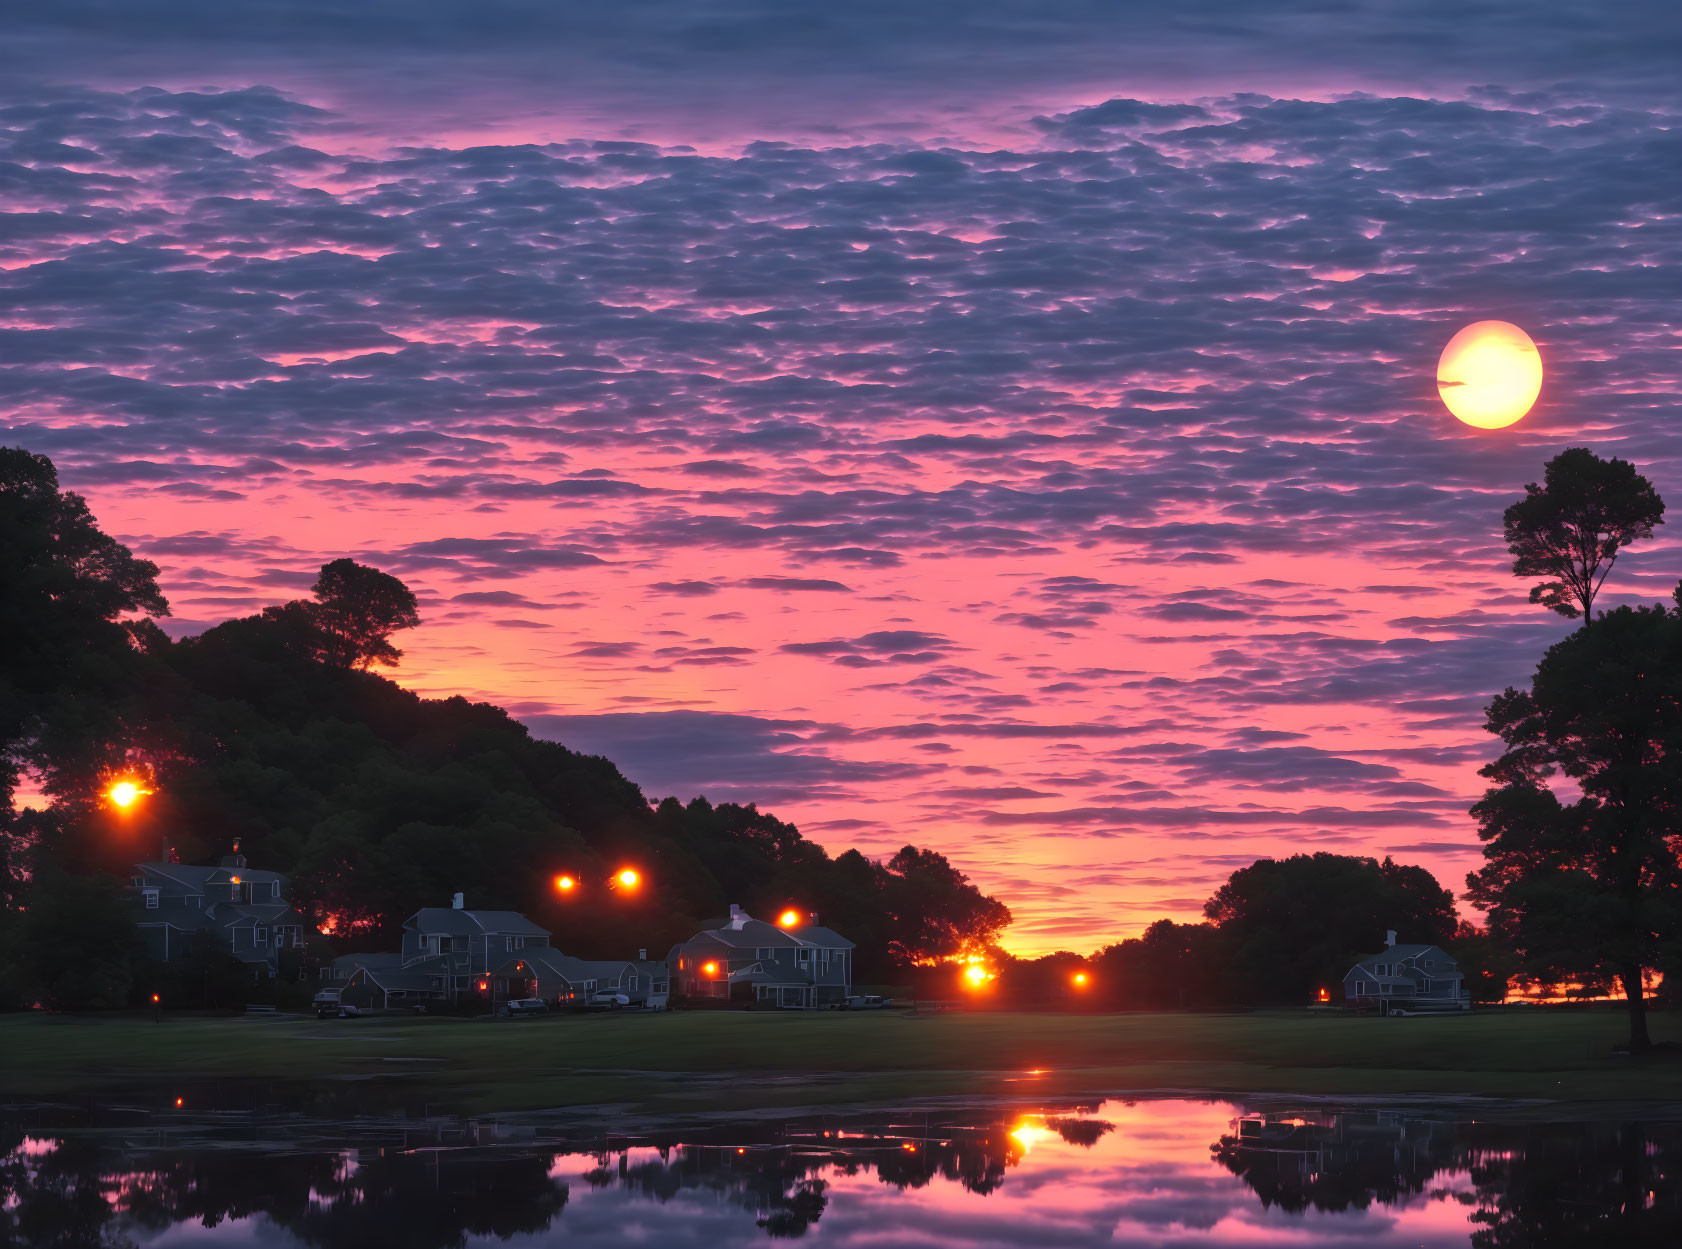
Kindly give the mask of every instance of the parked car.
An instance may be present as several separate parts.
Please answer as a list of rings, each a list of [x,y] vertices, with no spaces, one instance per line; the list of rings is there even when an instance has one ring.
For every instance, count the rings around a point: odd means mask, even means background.
[[[549,1009],[548,1003],[540,998],[509,999],[504,1005],[505,1012],[511,1017],[520,1017],[533,1016],[547,1013]]]
[[[892,1004],[892,999],[878,995],[854,995],[845,999],[844,1008],[850,1010],[888,1009]]]
[[[336,989],[324,989],[315,994],[313,1000],[313,1006],[317,1013],[318,1018],[323,1019],[338,1016],[340,1009],[340,991]]]
[[[598,991],[590,996],[586,1002],[586,1008],[594,1010],[615,1010],[624,1008],[630,1004],[628,996],[610,991]]]

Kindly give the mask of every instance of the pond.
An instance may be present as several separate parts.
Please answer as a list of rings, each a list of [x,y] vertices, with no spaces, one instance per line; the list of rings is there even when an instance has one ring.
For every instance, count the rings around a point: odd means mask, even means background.
[[[399,1246],[428,1249],[467,1245],[725,1247],[788,1239],[845,1247],[1136,1246],[1675,1246],[1682,1243],[1682,1121],[1562,1120],[1538,1106],[1406,1103],[1360,1106],[1184,1097],[976,1106],[945,1105],[732,1121],[609,1126],[568,1114],[477,1119],[434,1115],[325,1117],[281,1109],[176,1108],[170,1096],[159,1106],[13,1107],[0,1114],[0,1246]]]

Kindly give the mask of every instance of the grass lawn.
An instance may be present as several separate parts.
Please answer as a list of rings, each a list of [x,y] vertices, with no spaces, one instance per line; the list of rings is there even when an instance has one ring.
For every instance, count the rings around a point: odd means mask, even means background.
[[[319,1021],[311,1017],[64,1017],[0,1016],[0,1092],[11,1097],[166,1087],[226,1079],[303,1082],[392,1075],[427,1098],[475,1110],[533,1109],[616,1102],[654,1110],[746,1108],[859,1102],[915,1096],[1009,1094],[1027,1096],[1164,1088],[1347,1095],[1418,1093],[1595,1101],[1682,1100],[1682,1054],[1667,1051],[1636,1061],[1610,1052],[1625,1034],[1625,1018],[1616,1012],[1531,1010],[1448,1018],[1308,1017],[1298,1013],[1240,1015],[979,1013],[921,1017],[882,1013],[711,1012],[476,1021],[392,1017]],[[1657,1013],[1651,1018],[1655,1041],[1682,1042],[1682,1013]]]

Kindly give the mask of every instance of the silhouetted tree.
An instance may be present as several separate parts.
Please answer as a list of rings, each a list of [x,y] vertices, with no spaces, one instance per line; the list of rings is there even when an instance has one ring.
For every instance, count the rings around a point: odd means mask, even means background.
[[[100,531],[82,496],[62,491],[50,459],[16,448],[0,447],[0,816],[10,815],[12,794],[25,765],[46,771],[50,788],[62,791],[85,783],[100,762],[95,752],[120,753],[122,742],[120,707],[132,685],[138,665],[135,643],[143,628],[120,621],[127,614],[167,615],[170,610],[156,583],[157,568]]]
[[[0,952],[0,956],[15,961],[27,997],[56,1009],[107,1009],[128,1005],[134,960],[139,952],[138,933],[125,891],[117,880],[106,875],[74,876],[44,862],[37,867],[26,908],[11,927],[13,949]]]
[[[1422,867],[1321,852],[1278,860],[1264,859],[1234,872],[1207,902],[1203,911],[1227,940],[1234,991],[1257,1002],[1306,1003],[1318,987],[1338,982],[1357,958],[1380,949],[1386,929],[1395,929],[1403,943],[1449,944],[1457,923],[1453,895]]]
[[[1511,940],[1524,956],[1524,970],[1543,979],[1616,975],[1623,985],[1629,1008],[1631,1049],[1649,1049],[1643,977],[1661,956],[1666,940],[1677,932],[1682,873],[1677,853],[1682,817],[1682,614],[1659,608],[1621,608],[1603,614],[1591,631],[1586,625],[1548,650],[1526,690],[1506,689],[1487,708],[1487,728],[1505,743],[1504,753],[1480,772],[1494,784],[1471,810],[1479,825],[1487,865],[1468,876],[1468,897],[1488,912],[1491,929]],[[1570,782],[1563,794],[1552,778],[1561,775]]]
[[[1011,913],[1005,905],[982,893],[940,853],[906,845],[888,862],[888,908],[896,923],[889,946],[897,958],[908,964],[954,956],[966,951],[992,945],[998,935],[1011,921]]]
[[[1543,604],[1564,617],[1590,619],[1593,601],[1623,546],[1650,537],[1655,526],[1663,523],[1664,504],[1649,482],[1627,462],[1619,459],[1602,460],[1587,448],[1572,448],[1560,453],[1544,467],[1544,484],[1527,483],[1525,497],[1509,507],[1504,514],[1504,529],[1516,576],[1546,578],[1530,590],[1530,602]]]
[[[1181,924],[1162,918],[1149,925],[1142,935],[1104,948],[1091,958],[1095,992],[1122,1009],[1179,1009],[1209,1007],[1226,1000],[1230,992],[1227,945],[1219,931],[1209,924]]]
[[[389,640],[393,632],[417,626],[420,622],[415,595],[397,577],[342,557],[323,566],[312,590],[316,599],[315,618],[326,637],[325,661],[339,666],[365,669],[374,664],[395,667],[403,654]]]

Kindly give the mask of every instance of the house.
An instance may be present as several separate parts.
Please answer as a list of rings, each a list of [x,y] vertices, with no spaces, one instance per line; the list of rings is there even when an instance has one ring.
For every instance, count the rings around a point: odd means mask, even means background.
[[[807,926],[786,929],[755,919],[732,903],[729,917],[671,948],[666,961],[675,990],[687,997],[738,1000],[764,1005],[805,1008],[840,1005],[851,994],[852,942],[817,923],[815,915]]]
[[[492,996],[490,977],[509,961],[510,956],[549,948],[550,934],[519,913],[510,911],[473,911],[465,908],[463,895],[457,893],[450,908],[422,908],[404,921],[401,954],[402,969],[444,977],[444,1000],[451,1001],[474,995]]]
[[[221,942],[257,976],[279,974],[281,952],[305,948],[305,920],[291,907],[288,878],[280,873],[249,867],[236,842],[235,852],[211,867],[160,861],[136,863],[129,887],[137,912],[137,924],[150,956],[163,962],[185,959],[193,935],[206,932]]]
[[[450,1001],[448,987],[451,971],[442,958],[426,960],[405,966],[400,953],[349,956],[336,960],[328,983],[340,985],[339,1001],[365,1011],[421,1007]]]
[[[1376,1006],[1382,1011],[1401,1008],[1470,1010],[1470,998],[1456,960],[1437,945],[1397,944],[1395,930],[1388,931],[1385,950],[1361,959],[1343,978],[1345,1002],[1352,1006]]]
[[[586,1005],[593,994],[600,992],[624,993],[627,997],[641,977],[635,964],[622,960],[586,960],[567,955],[551,948],[533,948],[508,958],[492,970],[490,992],[494,1001],[533,997],[560,1005]]]

